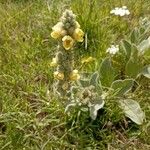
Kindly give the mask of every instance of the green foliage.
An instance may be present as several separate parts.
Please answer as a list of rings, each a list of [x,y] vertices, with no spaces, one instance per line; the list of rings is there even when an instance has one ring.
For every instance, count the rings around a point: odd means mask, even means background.
[[[103,86],[110,87],[111,84],[115,77],[115,71],[113,67],[112,66],[110,58],[105,58],[102,62],[100,66],[99,72],[100,74],[100,79]]]
[[[98,80],[99,76],[98,72],[96,72],[92,74],[89,82],[90,85],[97,86],[98,84]]]
[[[142,54],[146,53],[146,51],[150,49],[150,37],[147,39],[142,41],[138,46],[138,48],[141,54],[142,52]]]
[[[136,26],[132,31],[130,37],[131,43],[137,44],[135,43],[137,43],[139,39],[138,40],[139,36],[139,33],[140,35],[138,28]]]
[[[128,117],[137,124],[140,125],[142,124],[145,117],[145,116],[142,110],[141,109],[139,104],[135,101],[131,99],[124,99],[126,100],[122,100],[118,101],[120,102],[121,109],[122,108],[125,113],[126,116]]]
[[[114,90],[115,96],[121,96],[125,94],[130,91],[133,86],[134,80],[132,79],[127,79],[123,80],[116,80],[112,83],[111,88]]]
[[[145,23],[143,22],[139,24],[142,26],[138,27],[135,27],[132,31],[129,37],[130,38],[123,39],[121,45],[121,59],[123,59],[123,63],[126,64],[121,66],[125,66],[124,71],[125,75],[128,77],[136,79],[141,73],[141,72],[145,66],[144,58],[149,59],[149,52],[150,44],[150,40],[149,36],[147,39],[147,36],[150,30],[150,24],[148,20],[147,19]],[[130,43],[128,40],[125,39],[130,39]]]
[[[128,103],[127,103],[123,105],[123,101],[119,100],[122,99],[130,92],[134,86],[135,80],[133,80],[140,76],[138,75],[144,74],[142,75],[148,76],[149,72],[148,68],[145,68],[142,60],[141,56],[142,56],[140,51],[138,47],[136,46],[138,42],[136,38],[136,33],[138,37],[139,35],[138,28],[134,28],[136,29],[131,33],[131,43],[126,40],[122,40],[121,44],[123,49],[121,52],[122,57],[124,57],[125,65],[124,71],[125,75],[124,77],[128,79],[121,80],[119,79],[115,80],[116,76],[117,78],[117,73],[119,73],[119,70],[116,71],[115,67],[116,66],[112,67],[113,57],[105,57],[99,65],[98,73],[97,71],[91,75],[90,80],[81,79],[79,86],[82,86],[82,88],[78,87],[80,90],[81,94],[78,99],[78,95],[75,99],[77,98],[78,102],[79,103],[86,105],[89,107],[90,115],[93,120],[95,120],[96,119],[98,110],[103,107],[104,103],[109,99],[118,99],[119,97],[118,105],[122,104],[121,105],[121,107],[126,116],[128,117],[136,123],[138,124],[142,124],[144,118],[144,114],[143,116],[139,116],[142,121],[141,122],[132,114],[131,113],[132,109],[134,109],[132,103]],[[135,103],[136,107],[138,104],[138,109],[134,111],[136,111],[136,113],[143,113],[138,103],[136,101]],[[131,104],[131,110],[127,112],[127,109],[130,105]],[[92,99],[92,95],[94,95],[94,101],[89,101]],[[96,91],[92,91],[92,85]],[[92,102],[96,105],[91,106]],[[101,90],[99,90],[99,88],[96,88],[100,86]],[[100,104],[98,106],[98,100]],[[144,66],[144,69],[140,69],[143,68]],[[84,84],[83,86],[81,85]]]
[[[70,112],[72,111],[72,107],[75,107],[75,110],[78,107],[82,109],[83,108],[88,108],[90,113],[90,117],[94,120],[96,119],[98,110],[102,108],[104,105],[104,99],[101,97],[102,91],[101,85],[99,80],[99,76],[98,72],[94,72],[96,73],[91,74],[88,81],[87,79],[86,81],[86,85],[84,81],[86,80],[84,78],[83,80],[81,79],[78,83],[78,85],[76,85],[76,91],[75,91],[72,89],[70,98],[72,99],[67,105],[65,109],[66,112]]]
[[[128,61],[126,65],[125,70],[126,75],[132,78],[136,78],[140,71],[142,66],[142,62],[139,60],[141,59],[139,55],[138,56],[138,51],[136,47],[134,46],[132,46],[132,53],[129,60]]]
[[[141,72],[141,74],[148,78],[150,78],[150,65],[146,65],[148,66],[145,66]]]
[[[130,44],[127,40],[123,40],[122,42],[125,55],[127,60],[129,60],[129,59],[131,55],[132,47],[131,42]]]
[[[97,98],[92,104],[90,107],[90,116],[94,121],[96,119],[97,115],[99,109],[103,108],[104,104],[104,101],[100,96],[98,97]]]
[[[138,59],[134,57],[130,58],[126,65],[125,71],[126,75],[132,78],[136,78],[140,71],[141,67],[141,65]]]

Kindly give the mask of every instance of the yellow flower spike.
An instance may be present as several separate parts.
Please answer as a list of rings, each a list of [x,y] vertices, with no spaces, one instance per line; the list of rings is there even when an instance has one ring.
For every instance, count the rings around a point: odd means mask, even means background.
[[[84,33],[80,28],[76,28],[73,34],[73,38],[77,41],[79,42],[83,42],[84,38],[82,37],[84,37]]]
[[[58,79],[59,80],[63,80],[64,78],[64,74],[57,71],[55,72],[54,73],[54,78]]]
[[[51,63],[50,64],[51,67],[54,67],[58,65],[57,63],[57,59],[55,58],[53,58]]]
[[[73,47],[74,41],[70,36],[64,36],[62,39],[63,43],[63,47],[67,50],[71,49]]]
[[[90,56],[90,57],[82,59],[81,63],[84,64],[82,63],[87,63],[91,62],[95,60],[95,58],[94,58]]]
[[[75,81],[80,79],[80,75],[78,74],[78,70],[73,70],[71,74],[70,75],[70,80]]]

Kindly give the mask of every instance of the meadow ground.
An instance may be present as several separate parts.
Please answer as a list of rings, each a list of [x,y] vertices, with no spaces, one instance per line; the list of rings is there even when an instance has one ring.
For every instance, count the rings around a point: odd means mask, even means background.
[[[74,54],[78,58],[75,65],[78,65],[80,58],[87,56],[95,57],[99,62],[106,54],[106,50],[113,42],[117,43],[124,37],[129,35],[132,29],[138,25],[140,17],[149,17],[150,11],[150,0],[71,0],[0,0],[0,66],[0,107],[0,149],[3,150],[63,150],[106,150],[104,149],[113,150],[119,149],[130,150],[150,150],[150,89],[149,80],[143,77],[142,84],[136,92],[135,98],[140,104],[146,115],[146,120],[144,124],[140,126],[130,122],[125,128],[123,123],[118,121],[117,110],[113,109],[113,116],[111,110],[114,106],[110,106],[110,115],[111,119],[105,116],[99,121],[93,121],[83,116],[77,119],[75,115],[68,117],[64,112],[64,108],[60,103],[52,94],[46,91],[51,91],[53,80],[53,69],[49,67],[51,60],[55,53],[56,43],[50,36],[51,28],[58,20],[65,8],[71,8],[76,15],[77,13],[77,19],[85,33],[88,35],[87,48],[84,43],[78,45]],[[122,18],[110,15],[110,10],[117,6],[123,6],[127,6],[131,13],[128,18]],[[93,64],[85,69],[94,70]],[[148,59],[146,63],[150,62]]]

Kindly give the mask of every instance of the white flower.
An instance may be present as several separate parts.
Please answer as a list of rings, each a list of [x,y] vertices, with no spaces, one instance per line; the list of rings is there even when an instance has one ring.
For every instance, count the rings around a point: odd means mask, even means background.
[[[122,6],[121,8],[116,7],[116,8],[110,11],[110,14],[113,14],[117,16],[123,16],[131,14],[130,13],[126,6]]]
[[[119,45],[114,46],[116,45],[111,45],[111,47],[110,47],[105,51],[108,53],[113,55],[117,53],[119,50]]]

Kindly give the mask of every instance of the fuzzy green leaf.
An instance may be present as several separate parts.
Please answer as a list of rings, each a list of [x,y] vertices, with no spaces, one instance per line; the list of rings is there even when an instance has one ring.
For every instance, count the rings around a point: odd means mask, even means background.
[[[84,87],[85,87],[89,86],[89,79],[81,79],[77,81],[78,85]]]
[[[131,56],[126,65],[125,70],[125,74],[130,77],[132,78],[136,78],[140,71],[142,66],[142,64],[138,55],[138,50],[136,46],[134,45],[132,45],[132,52]]]
[[[131,54],[132,46],[127,40],[123,40],[122,43],[125,53],[125,54],[128,60],[130,58]]]
[[[90,85],[96,86],[95,87],[99,93],[99,95],[102,91],[101,83],[99,79],[99,75],[98,72],[94,72],[91,76],[89,84]]]
[[[130,38],[132,43],[137,43],[137,41],[139,37],[139,33],[138,28],[134,28],[132,32],[131,33]]]
[[[145,66],[142,70],[141,73],[141,74],[150,79],[150,65]]]
[[[139,125],[140,125],[142,124],[145,117],[145,115],[143,111],[141,109],[139,103],[131,99],[127,99],[125,100],[120,100],[120,106],[123,110],[126,116],[127,117],[129,118],[134,122]]]
[[[103,86],[110,87],[110,86],[113,81],[115,77],[115,71],[113,67],[112,68],[111,60],[109,58],[105,58],[102,62],[100,68],[100,75],[101,83]]]
[[[140,62],[133,57],[131,57],[127,63],[126,66],[125,71],[126,75],[132,78],[136,78],[139,73],[141,69],[141,65]]]
[[[100,97],[99,98],[99,99],[93,102],[95,103],[91,104],[90,109],[90,116],[94,121],[96,119],[98,110],[102,108],[103,107],[105,103],[103,99]]]
[[[130,91],[133,85],[134,81],[133,79],[126,79],[124,80],[117,80],[112,83],[111,88],[115,90],[116,91],[115,95],[118,96],[124,95],[125,94],[129,91]]]
[[[139,51],[143,54],[147,51],[145,50],[149,50],[150,48],[150,37],[147,39],[142,41],[138,46]]]
[[[140,71],[142,66],[142,64],[138,55],[138,50],[136,46],[134,45],[132,45],[132,53],[130,58],[127,63],[125,67],[125,74],[130,77],[132,78],[136,78]]]
[[[97,86],[98,84],[98,80],[99,76],[98,72],[94,72],[91,76],[90,81],[90,85]]]

